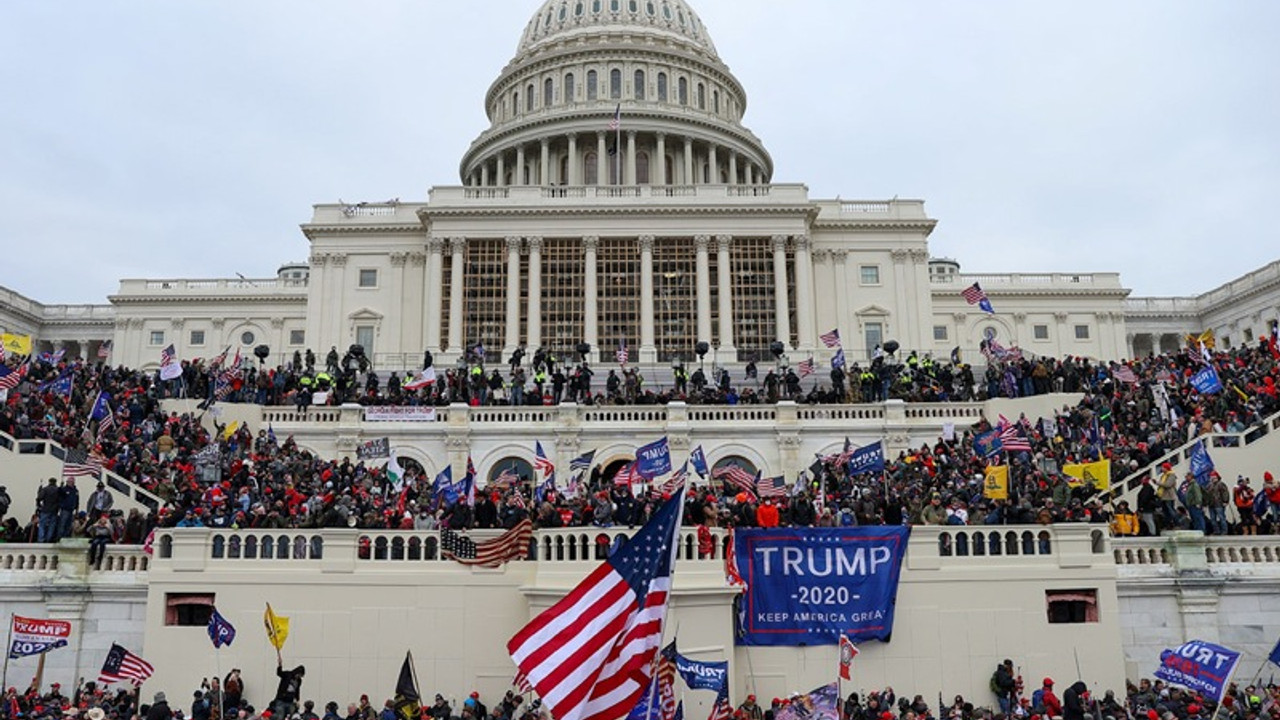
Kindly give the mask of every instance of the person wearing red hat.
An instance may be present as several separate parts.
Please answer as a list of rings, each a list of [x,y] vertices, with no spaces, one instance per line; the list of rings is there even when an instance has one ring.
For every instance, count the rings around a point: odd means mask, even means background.
[[[749,694],[744,702],[739,706],[738,710],[746,720],[763,720],[763,711],[756,701],[756,696],[753,694]]]
[[[1162,529],[1176,529],[1178,525],[1178,515],[1176,510],[1177,494],[1177,476],[1169,462],[1164,462],[1161,466],[1161,472],[1156,482],[1156,494],[1160,504],[1163,522]]]
[[[1044,677],[1042,684],[1042,688],[1039,692],[1040,696],[1040,701],[1036,703],[1038,707],[1043,707],[1045,715],[1050,718],[1061,716],[1063,708],[1061,702],[1054,692],[1053,688],[1054,684],[1052,678]]]

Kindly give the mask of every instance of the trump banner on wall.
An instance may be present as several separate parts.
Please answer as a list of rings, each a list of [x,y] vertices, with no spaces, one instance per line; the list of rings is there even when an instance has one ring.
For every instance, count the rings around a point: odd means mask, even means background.
[[[9,658],[17,658],[44,653],[50,650],[66,646],[71,632],[71,623],[66,621],[28,618],[14,615],[12,619],[11,638]]]
[[[844,528],[738,529],[735,534],[737,565],[748,585],[740,601],[738,644],[788,646],[837,644],[842,634],[855,641],[890,639],[901,565],[909,535],[908,527],[869,526]]]

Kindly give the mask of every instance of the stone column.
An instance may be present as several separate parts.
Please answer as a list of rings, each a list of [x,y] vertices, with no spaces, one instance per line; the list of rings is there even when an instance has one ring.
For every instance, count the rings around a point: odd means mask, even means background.
[[[464,281],[464,253],[466,242],[465,237],[450,237],[451,257],[451,286],[449,315],[448,352],[451,354],[462,355],[462,336]]]
[[[445,240],[438,236],[431,236],[427,242],[427,259],[425,285],[427,291],[424,342],[425,348],[437,351],[441,348],[442,280],[442,251]]]
[[[1068,328],[1067,323],[1070,315],[1066,312],[1055,312],[1054,317],[1056,325],[1056,335],[1055,340],[1058,350],[1056,354],[1060,356],[1068,353],[1067,349],[1073,340],[1068,334]],[[1155,353],[1160,353],[1158,335],[1153,338],[1153,349]]]
[[[775,308],[775,323],[776,339],[781,342],[788,350],[792,349],[788,297],[787,288],[786,255],[787,235],[774,235],[772,239],[773,245]]]
[[[729,184],[738,184],[737,173],[737,152],[731,150],[729,153]]]
[[[599,357],[598,352],[598,295],[597,272],[597,256],[598,236],[586,236],[583,238],[584,262],[584,341],[591,346],[591,351],[595,357]]]
[[[570,134],[567,136],[568,148],[568,176],[564,181],[571,186],[581,185],[581,180],[579,176],[579,163],[577,155],[577,139],[575,134]]]
[[[486,159],[481,165],[480,176],[481,180],[480,181],[481,186],[489,186],[489,164]]]
[[[669,178],[666,177],[666,169],[665,158],[666,154],[664,133],[656,133],[656,146],[655,153],[656,157],[651,159],[650,168],[651,183],[655,185],[665,185],[669,183]]]
[[[698,235],[694,237],[696,249],[696,294],[697,340],[711,343],[712,339],[711,314],[711,285],[709,271],[709,260],[708,247],[712,237],[708,235]]]
[[[718,172],[717,149],[716,144],[710,144],[708,151],[708,173],[707,180],[708,184],[718,184],[721,180]]]
[[[530,350],[535,349],[541,345],[540,321],[541,317],[541,255],[542,237],[533,236],[526,238],[529,251],[528,271],[529,275],[528,286],[527,343]]]
[[[505,186],[505,158],[503,152],[499,152],[496,159],[496,173],[495,186],[501,187]]]
[[[858,281],[857,258],[856,254],[843,249],[833,250],[833,255],[836,265],[836,276],[840,277],[843,273],[843,289],[839,295],[845,304],[842,321],[848,324],[850,340],[843,340],[846,336],[842,330],[842,340],[846,346],[853,340],[853,347],[865,346],[865,333],[857,319],[853,316],[855,301],[851,293],[856,290]],[[871,347],[865,347],[862,358],[870,358]]]
[[[795,268],[798,335],[799,347],[803,350],[815,349],[817,342],[817,334],[815,318],[816,299],[814,293],[813,272],[810,249],[811,241],[807,235],[798,235],[793,238],[795,249],[794,260]]]
[[[653,262],[653,250],[655,235],[641,235],[639,239],[641,258],[641,295],[640,362],[656,362]]]
[[[512,185],[518,186],[527,184],[525,180],[526,172],[526,165],[525,148],[523,144],[518,144],[516,150],[516,163],[514,169]]]
[[[549,142],[548,138],[542,138],[541,143],[540,166],[538,184],[546,186],[550,184],[550,159],[549,155],[550,151]]]
[[[628,131],[627,136],[626,159],[626,165],[624,169],[624,183],[629,186],[633,186],[637,184],[636,162],[636,131]]]
[[[607,157],[606,134],[604,131],[597,131],[597,185],[602,186],[609,185]]]
[[[902,249],[893,249],[890,254],[893,264],[893,276],[895,307],[891,309],[890,316],[895,323],[908,317],[909,300],[907,296],[906,263],[909,256],[909,251]],[[907,354],[911,350],[924,350],[918,346],[908,348],[909,338],[904,341],[904,336],[896,328],[891,334],[888,327],[884,327],[885,340],[894,335],[903,343],[903,353]],[[908,328],[904,325],[901,330],[907,332]]]
[[[718,277],[717,284],[719,319],[719,351],[728,353],[725,360],[736,360],[736,355],[733,336],[732,296],[732,275],[730,263],[730,249],[733,239],[731,235],[718,235],[716,239],[718,248]]]
[[[509,357],[520,344],[519,332],[520,314],[520,258],[521,238],[517,236],[507,236],[506,240],[508,261],[507,277],[505,325],[503,357]]]
[[[684,173],[683,184],[688,185],[692,185],[696,184],[693,172],[693,142],[691,137],[685,136],[684,141],[683,163]]]

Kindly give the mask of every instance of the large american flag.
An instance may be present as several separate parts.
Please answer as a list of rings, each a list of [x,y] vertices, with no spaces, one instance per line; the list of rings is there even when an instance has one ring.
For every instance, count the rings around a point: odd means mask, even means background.
[[[841,341],[838,328],[837,328],[820,335],[820,339],[827,348],[841,347]]]
[[[629,488],[634,483],[638,483],[643,482],[645,478],[639,473],[636,461],[626,465],[617,471],[612,482],[616,486]]]
[[[797,363],[798,374],[801,379],[815,372],[815,364],[814,359],[811,357]]]
[[[107,656],[97,681],[104,684],[128,681],[136,686],[140,686],[153,674],[154,669],[151,664],[117,644],[113,644]]]
[[[539,440],[535,442],[535,455],[534,466],[535,470],[541,472],[545,475],[549,475],[555,473],[555,466],[547,456]]]
[[[66,450],[62,475],[64,478],[85,477],[98,477],[102,469],[102,458],[97,455],[80,448]]]
[[[754,496],[756,475],[754,475],[735,463],[729,463],[715,469],[712,475],[722,480],[722,482]]]
[[[594,449],[586,453],[571,460],[569,466],[572,471],[582,471],[589,470],[592,464],[596,451]]]
[[[629,351],[628,351],[625,339],[619,340],[619,345],[615,355],[616,360],[620,365],[625,367],[629,358]]]
[[[985,293],[977,282],[962,291],[962,296],[968,304],[973,305],[977,304],[983,300],[989,299]]]
[[[1005,451],[1025,451],[1030,452],[1032,448],[1029,441],[1018,429],[1017,425],[1010,422],[1001,414],[998,428],[1000,432],[1000,438],[1002,446]]]
[[[112,349],[113,341],[110,339],[101,342],[97,352],[97,358],[104,359],[110,356]]]
[[[552,607],[541,613],[510,640],[507,647],[515,664],[557,720],[616,720],[626,715],[643,695],[654,675],[654,662],[662,637],[684,499],[683,491],[666,502],[637,534]]]
[[[161,351],[161,356],[160,363],[162,367],[169,365],[175,361],[176,357],[176,352],[174,344],[171,343]]]
[[[12,390],[18,386],[25,377],[28,371],[28,364],[24,363],[19,367],[13,370],[0,364],[0,390]]]
[[[718,694],[708,720],[728,720],[732,717],[733,709],[728,697],[728,690],[726,685]]]
[[[527,517],[512,528],[495,538],[477,542],[466,536],[446,528],[441,529],[441,543],[442,555],[465,565],[475,565],[491,568],[497,568],[509,561],[527,557],[532,536],[532,523]]]
[[[776,477],[763,478],[757,482],[757,493],[760,498],[770,498],[785,497],[787,494],[787,488],[783,476],[774,476]]]

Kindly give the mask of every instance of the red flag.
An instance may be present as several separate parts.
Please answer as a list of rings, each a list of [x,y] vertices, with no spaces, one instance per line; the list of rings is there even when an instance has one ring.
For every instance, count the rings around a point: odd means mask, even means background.
[[[845,680],[851,680],[851,665],[854,658],[858,654],[858,650],[845,634],[840,635],[839,652],[839,669],[840,677]]]

